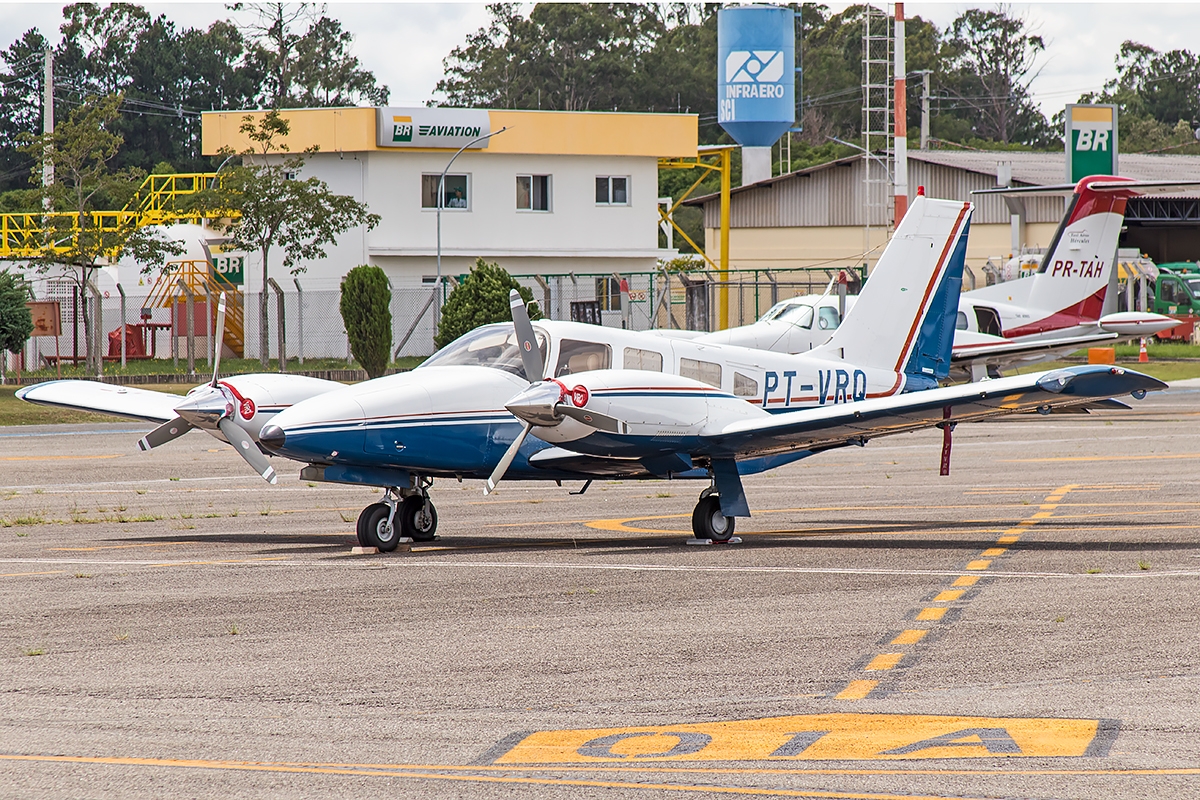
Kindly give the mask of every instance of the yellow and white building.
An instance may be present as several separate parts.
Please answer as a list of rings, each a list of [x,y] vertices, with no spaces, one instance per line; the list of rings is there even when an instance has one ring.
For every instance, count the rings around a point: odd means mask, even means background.
[[[478,257],[498,262],[512,274],[598,274],[653,270],[659,257],[657,159],[697,155],[697,116],[692,114],[648,114],[430,108],[325,108],[282,111],[291,128],[286,143],[293,154],[314,146],[302,176],[317,176],[334,191],[364,201],[383,221],[373,230],[358,228],[342,235],[323,262],[309,264],[303,279],[305,290],[336,289],[344,273],[360,263],[382,266],[396,288],[429,282],[437,271],[437,180],[457,149],[479,136],[496,133],[458,155],[447,175],[441,221],[442,275],[465,274]],[[212,156],[227,148],[240,153],[252,144],[239,130],[245,116],[260,118],[264,112],[222,111],[203,115],[203,153]],[[255,254],[247,254],[246,291],[260,291],[261,269]],[[283,284],[282,259],[272,266],[272,276]]]

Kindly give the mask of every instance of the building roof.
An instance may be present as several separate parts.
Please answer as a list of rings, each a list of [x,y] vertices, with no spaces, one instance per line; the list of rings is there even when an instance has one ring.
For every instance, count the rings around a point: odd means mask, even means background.
[[[1002,164],[1010,165],[1013,184],[1037,186],[1066,183],[1065,152],[976,151],[956,150],[908,150],[908,159],[996,178]],[[1200,156],[1168,154],[1135,154],[1119,154],[1119,171],[1122,176],[1140,180],[1200,180]],[[731,189],[733,195],[774,185],[787,180],[859,161],[863,156],[854,155]],[[687,199],[684,204],[700,206],[719,197],[719,192]]]
[[[492,132],[507,126],[505,133],[488,140],[486,148],[472,152],[503,154],[576,155],[652,157],[696,157],[698,141],[698,115],[687,114],[537,111],[533,110],[477,110],[487,114]],[[377,144],[377,108],[354,108],[285,109],[281,114],[292,126],[286,143],[294,153],[316,145],[321,152],[396,151]],[[252,146],[249,138],[239,130],[245,116],[251,116],[255,122],[268,112],[259,110],[203,112],[202,119],[202,153],[214,156],[227,147],[238,153]],[[433,148],[405,147],[406,152],[453,152],[457,146]]]
[[[995,177],[1001,164],[1010,164],[1013,182],[1029,185],[1047,185],[1067,182],[1065,152],[1039,153],[1003,151],[909,150],[909,159],[975,172]],[[1119,172],[1122,176],[1140,180],[1200,180],[1200,156],[1189,155],[1132,153],[1118,155]]]

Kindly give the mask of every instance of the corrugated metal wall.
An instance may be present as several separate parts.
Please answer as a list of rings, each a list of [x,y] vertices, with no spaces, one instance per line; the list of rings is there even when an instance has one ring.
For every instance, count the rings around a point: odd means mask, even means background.
[[[863,160],[856,160],[847,164],[838,164],[733,195],[731,205],[731,226],[735,228],[861,226],[866,224],[867,207]],[[1000,196],[971,196],[972,190],[996,188],[994,176],[909,159],[910,198],[915,195],[918,186],[925,186],[927,196],[955,200],[972,200],[977,207],[973,220],[978,224],[1008,223],[1011,215]],[[1058,223],[1065,206],[1061,197],[1025,198],[1026,222]],[[886,195],[889,190],[884,184],[872,184],[871,226],[884,226],[890,221]],[[704,227],[719,228],[720,199],[715,198],[704,203]]]

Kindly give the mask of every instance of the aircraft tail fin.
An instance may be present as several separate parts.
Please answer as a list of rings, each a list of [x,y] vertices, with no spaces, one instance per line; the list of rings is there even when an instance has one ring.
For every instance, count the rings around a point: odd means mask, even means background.
[[[962,281],[972,203],[930,199],[918,193],[868,279],[855,304],[826,344],[814,350],[829,357],[841,358],[859,365],[907,373],[909,386],[932,385],[949,374],[954,332]]]
[[[1007,338],[1095,322],[1104,314],[1107,295],[1113,282],[1118,238],[1123,224],[1127,199],[1141,194],[1143,183],[1115,176],[1094,176],[1081,179],[1071,192],[1067,210],[1035,275],[975,290],[969,295],[973,299],[998,302],[1012,302],[1031,308],[1030,322],[1003,332]],[[1030,187],[1026,189],[987,190],[1011,196],[1053,194],[1058,187]]]

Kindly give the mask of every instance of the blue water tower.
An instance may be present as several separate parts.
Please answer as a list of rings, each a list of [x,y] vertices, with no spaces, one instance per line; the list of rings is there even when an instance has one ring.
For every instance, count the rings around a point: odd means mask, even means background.
[[[774,6],[752,5],[719,9],[718,17],[718,122],[743,148],[743,185],[771,177],[770,147],[795,123],[795,34],[793,10]]]

